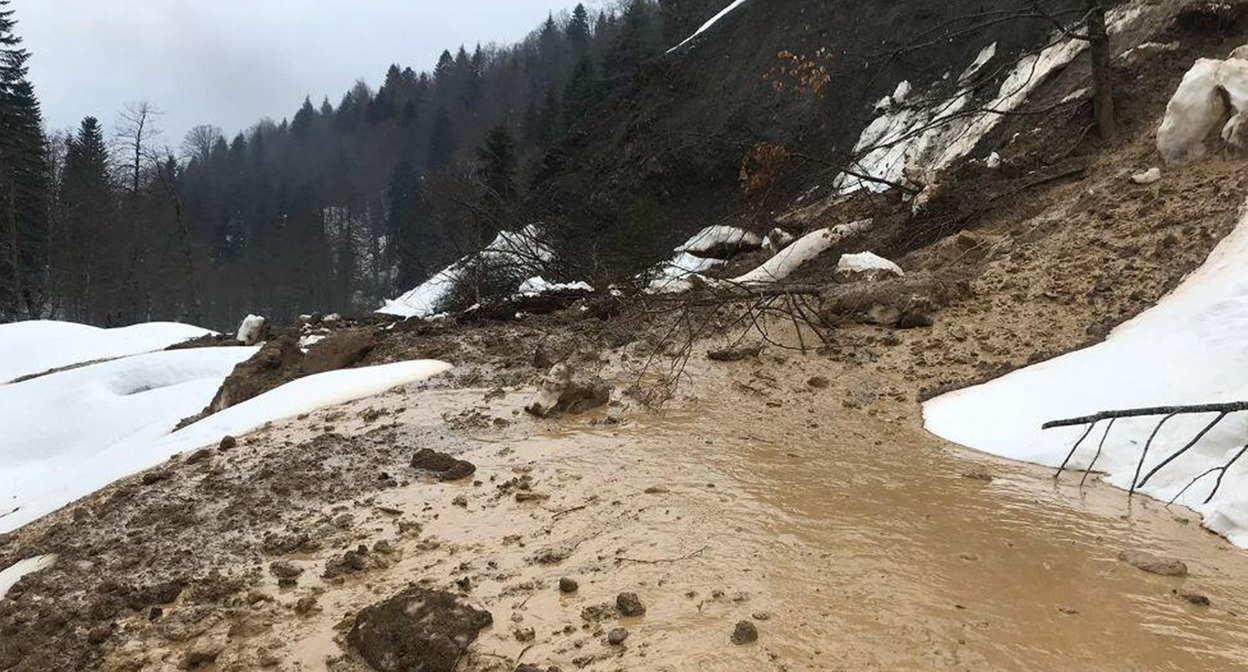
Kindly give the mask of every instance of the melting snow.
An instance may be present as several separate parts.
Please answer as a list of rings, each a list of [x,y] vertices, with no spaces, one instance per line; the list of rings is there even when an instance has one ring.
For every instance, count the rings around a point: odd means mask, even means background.
[[[256,348],[232,347],[166,351],[137,355],[0,386],[0,416],[6,420],[0,438],[0,520],[0,532],[14,529],[130,474],[153,466],[175,454],[214,442],[226,435],[242,434],[270,421],[377,393],[394,386],[427,378],[451,367],[443,362],[419,361],[325,373],[299,379],[171,434],[178,421],[204,409],[235,365],[256,353]]]
[[[48,554],[29,558],[19,561],[1,571],[0,572],[0,601],[4,598],[12,587],[24,576],[51,567],[56,561],[58,557],[54,554]]]
[[[675,248],[675,253],[688,252],[696,254],[702,254],[713,251],[719,248],[757,248],[763,243],[760,236],[737,227],[725,225],[715,225],[704,228],[679,247]]]
[[[127,327],[104,329],[87,325],[53,321],[27,321],[0,325],[0,384],[25,376],[73,365],[160,350],[177,343],[214,333],[206,329],[183,324],[159,322],[140,324]]]
[[[730,284],[753,285],[773,283],[786,278],[804,264],[813,259],[843,240],[865,230],[871,226],[873,220],[862,220],[852,223],[829,228],[819,229],[800,238],[753,270],[729,281]]]
[[[645,292],[651,294],[665,294],[686,292],[693,288],[695,282],[702,279],[701,274],[711,269],[726,263],[722,260],[698,257],[687,252],[679,252],[673,259],[660,265],[651,275]]]
[[[935,434],[978,450],[1054,467],[1060,464],[1084,428],[1040,430],[1042,422],[1125,408],[1224,402],[1248,399],[1248,338],[1248,210],[1232,233],[1217,246],[1203,265],[1157,305],[1116,329],[1100,344],[1022,369],[992,382],[938,397],[924,405],[926,427]],[[1160,471],[1141,491],[1167,502],[1195,477],[1226,462],[1243,448],[1248,431],[1248,417],[1238,413],[1227,417],[1189,452]],[[1233,543],[1248,548],[1248,458],[1232,466],[1213,500],[1204,504],[1217,476],[1209,474],[1177,500],[1204,515],[1205,526],[1228,537]],[[1131,485],[1144,444],[1160,417],[1116,420],[1095,469],[1108,473],[1107,482],[1126,489]],[[1177,416],[1165,424],[1154,440],[1142,474],[1189,441],[1215,415]],[[1089,464],[1107,423],[1101,423],[1083,444],[1071,464],[1082,469]]]
[[[553,292],[566,292],[575,291],[594,292],[594,288],[584,281],[577,281],[569,283],[552,283],[539,276],[526,279],[519,287],[517,293],[522,296],[538,296],[542,294]]]

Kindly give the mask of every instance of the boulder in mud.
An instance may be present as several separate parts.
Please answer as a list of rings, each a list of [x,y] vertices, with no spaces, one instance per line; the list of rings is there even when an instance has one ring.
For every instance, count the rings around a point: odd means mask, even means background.
[[[346,640],[371,667],[382,672],[452,672],[463,653],[475,640],[481,629],[493,624],[491,613],[464,604],[453,593],[412,587],[389,599],[365,608],[358,613]]]
[[[411,463],[412,467],[432,472],[438,475],[439,479],[443,481],[452,481],[470,477],[475,471],[475,465],[469,462],[455,458],[447,454],[425,448],[417,452],[413,457]]]
[[[1185,563],[1180,560],[1171,558],[1164,558],[1143,551],[1125,550],[1119,553],[1118,559],[1143,571],[1164,576],[1181,577],[1188,575],[1188,569]]]
[[[758,637],[758,631],[754,623],[748,620],[742,620],[737,623],[731,636],[731,642],[736,645],[743,645],[757,641]]]
[[[611,386],[600,377],[575,374],[563,363],[551,368],[544,380],[537,396],[525,409],[530,414],[544,418],[557,417],[565,413],[581,413],[607,404],[610,400]]]
[[[616,606],[621,615],[628,617],[642,616],[646,614],[647,609],[635,593],[627,592],[622,592],[617,597],[616,602]]]
[[[347,368],[361,361],[375,346],[375,333],[372,329],[357,328],[338,331],[319,341],[309,349],[302,362],[303,375],[309,375]]]

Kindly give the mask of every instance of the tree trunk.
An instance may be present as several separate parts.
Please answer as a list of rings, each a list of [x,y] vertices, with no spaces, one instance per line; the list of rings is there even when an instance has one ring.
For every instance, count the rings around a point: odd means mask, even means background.
[[[1106,12],[1100,0],[1088,0],[1089,8],[1086,27],[1090,43],[1092,70],[1094,109],[1094,117],[1097,128],[1102,139],[1109,140],[1114,136],[1116,131],[1113,95],[1112,57],[1106,20]]]

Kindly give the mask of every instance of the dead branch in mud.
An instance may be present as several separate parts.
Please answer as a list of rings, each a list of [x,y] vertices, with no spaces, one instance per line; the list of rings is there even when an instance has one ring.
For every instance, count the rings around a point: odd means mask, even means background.
[[[704,546],[696,550],[681,556],[669,558],[646,559],[634,558],[622,556],[615,556],[614,559],[619,562],[631,562],[643,564],[658,564],[673,563],[693,558],[699,556],[707,550],[710,546]]]
[[[1059,478],[1079,448],[1091,433],[1097,424],[1105,420],[1109,421],[1101,438],[1095,455],[1085,470],[1080,482],[1081,488],[1097,462],[1114,423],[1117,419],[1163,416],[1154,426],[1141,451],[1129,490],[1129,496],[1144,486],[1159,472],[1195,447],[1201,440],[1230,414],[1248,411],[1248,401],[1190,405],[1158,406],[1106,411],[1084,416],[1050,421],[1043,424],[1042,430],[1064,427],[1086,426],[1085,430],[1070,450],[1055,474],[1054,479]],[[1202,415],[1216,412],[1215,417],[1201,428],[1189,441],[1160,461],[1141,477],[1144,464],[1156,437],[1164,425],[1176,416],[1185,415]],[[1216,495],[1229,468],[1238,462],[1248,450],[1248,443],[1227,461],[1198,475],[1190,481],[1167,502],[1171,505],[1198,482],[1211,475],[1218,474],[1213,487],[1203,502],[1207,504]]]

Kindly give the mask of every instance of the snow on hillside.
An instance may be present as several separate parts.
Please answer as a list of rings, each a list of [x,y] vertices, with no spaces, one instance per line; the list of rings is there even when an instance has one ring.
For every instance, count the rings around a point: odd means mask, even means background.
[[[73,365],[159,350],[181,342],[214,333],[209,330],[185,324],[158,322],[108,329],[73,323],[39,320],[0,325],[0,384],[25,376]]]
[[[1040,431],[1042,422],[1128,408],[1224,402],[1248,399],[1248,216],[1247,208],[1234,231],[1216,247],[1203,266],[1151,309],[1117,328],[1100,344],[1014,372],[990,383],[944,395],[924,405],[925,426],[935,434],[978,450],[1049,466],[1058,466],[1084,430],[1078,427]],[[1228,416],[1190,451],[1157,473],[1141,492],[1167,502],[1197,476],[1232,460],[1248,441],[1248,417],[1240,414]],[[1177,500],[1204,515],[1204,525],[1248,548],[1248,460],[1240,460],[1227,471],[1220,489],[1208,504],[1203,503],[1212,490],[1217,475],[1209,473]],[[1095,468],[1107,473],[1107,481],[1119,487],[1130,488],[1144,444],[1160,417],[1116,420]],[[1186,444],[1215,414],[1176,417],[1166,422],[1152,443],[1142,474]],[[1078,469],[1089,465],[1106,426],[1103,421],[1084,443],[1070,464]]]
[[[234,366],[252,356],[258,348],[229,347],[191,349],[143,354],[82,367],[0,387],[0,417],[5,418],[4,432],[0,435],[0,532],[14,529],[120,478],[153,466],[175,454],[218,441],[225,435],[243,434],[264,423],[370,395],[406,383],[424,379],[451,368],[449,364],[433,361],[414,361],[375,367],[335,371],[299,379],[170,434],[179,421],[204,409]]]
[[[842,195],[863,189],[879,192],[890,189],[892,184],[905,184],[907,170],[931,174],[945,169],[967,156],[1004,119],[1005,114],[1020,107],[1033,91],[1087,48],[1087,41],[1069,38],[1057,40],[1037,53],[1026,55],[1017,62],[1003,81],[991,100],[977,101],[973,77],[996,56],[996,43],[984,48],[959,78],[959,89],[951,96],[930,95],[917,96],[921,104],[905,105],[894,95],[893,105],[876,105],[883,111],[863,130],[853,150],[858,158],[853,172],[876,179],[868,179],[847,173],[837,177],[836,188]],[[1120,6],[1111,10],[1107,17],[1110,33],[1118,33],[1131,25],[1143,12],[1136,6]]]
[[[468,255],[435,274],[425,282],[396,299],[386,301],[377,313],[402,317],[430,317],[442,311],[444,303],[452,294],[458,284],[474,264],[482,263],[503,268],[520,279],[541,272],[553,258],[554,254],[550,247],[540,241],[540,232],[537,225],[530,225],[517,232],[502,232],[480,252]]]
[[[706,22],[690,35],[678,44],[667,51],[669,54],[681,48],[709,29],[726,16],[746,2],[746,0],[733,0],[732,2]]]

